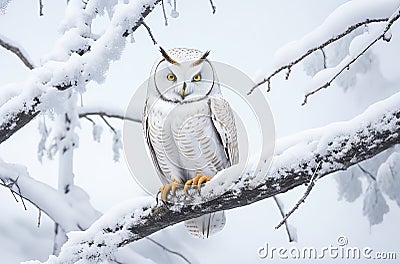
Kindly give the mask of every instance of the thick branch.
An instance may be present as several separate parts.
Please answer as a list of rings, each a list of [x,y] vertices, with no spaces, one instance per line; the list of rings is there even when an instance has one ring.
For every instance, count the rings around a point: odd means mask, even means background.
[[[204,214],[248,205],[284,192],[309,182],[319,163],[321,165],[314,176],[319,178],[340,170],[345,170],[353,165],[370,158],[391,147],[400,143],[400,92],[387,99],[372,106],[359,116],[349,121],[333,124],[322,128],[304,132],[279,141],[273,164],[267,176],[260,182],[255,183],[250,180],[240,182],[242,175],[229,175],[228,171],[234,171],[232,167],[222,172],[208,184],[217,184],[237,178],[240,186],[234,190],[229,190],[221,195],[216,195],[214,199],[196,205],[184,203],[179,199],[179,195],[171,199],[177,202],[172,208],[163,204],[157,204],[152,197],[137,199],[111,211],[84,232],[75,233],[64,246],[58,258],[52,255],[47,263],[62,263],[67,259],[71,261],[77,261],[81,259],[99,260],[109,257],[118,248],[145,237],[166,227]],[[202,199],[209,198],[212,193],[208,192],[200,194],[192,193],[193,199]]]

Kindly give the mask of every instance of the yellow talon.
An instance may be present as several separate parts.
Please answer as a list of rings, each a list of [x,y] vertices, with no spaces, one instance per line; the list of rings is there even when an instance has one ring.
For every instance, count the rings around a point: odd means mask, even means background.
[[[185,183],[184,188],[184,192],[187,196],[188,194],[188,192],[187,191],[190,186],[191,185],[192,185],[193,180],[191,180],[193,179],[189,180]]]
[[[211,180],[211,177],[204,175],[199,178],[197,186],[200,193],[201,185],[202,183],[207,182]]]
[[[197,186],[197,187],[200,193],[201,186],[203,183],[211,180],[211,177],[197,173],[195,177],[187,181],[186,182],[184,186],[184,192],[187,196],[188,194],[188,190],[190,186]]]
[[[195,174],[197,175],[191,180],[193,180],[192,185],[194,185],[194,186],[198,184],[198,182],[202,175],[198,173],[199,174]]]
[[[175,193],[176,189],[180,184],[177,180],[173,179],[173,181],[172,182],[161,187],[160,187],[159,191],[161,192],[161,198],[163,202],[166,202],[167,200],[168,192],[171,191],[172,196]]]

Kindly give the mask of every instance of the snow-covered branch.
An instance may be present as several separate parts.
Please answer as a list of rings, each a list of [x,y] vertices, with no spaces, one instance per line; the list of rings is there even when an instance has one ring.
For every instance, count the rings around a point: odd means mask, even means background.
[[[357,40],[359,43],[355,44],[353,40],[352,48],[349,55],[340,62],[336,67],[327,69],[321,71],[313,78],[314,86],[305,96],[302,105],[306,104],[308,97],[312,95],[325,88],[329,87],[332,83],[341,73],[347,69],[364,54],[368,50],[377,42],[382,39],[386,41],[390,41],[390,39],[387,35],[392,26],[400,17],[400,6],[393,15],[389,18],[382,31],[378,31],[377,33],[373,34],[368,34],[364,35]]]
[[[23,85],[23,92],[18,96],[14,97],[0,107],[0,143],[6,140],[17,131],[32,120],[40,111],[54,107],[51,102],[66,95],[62,91],[75,87],[81,87],[88,82],[93,80],[99,83],[105,79],[104,74],[108,70],[110,62],[118,59],[125,44],[125,37],[133,33],[142,23],[144,19],[153,9],[160,0],[147,0],[133,1],[128,4],[120,3],[114,7],[114,11],[108,27],[100,37],[94,38],[91,32],[91,24],[94,18],[106,8],[109,1],[91,0],[86,2],[78,0],[69,2],[64,20],[64,34],[59,40],[48,60],[44,65],[33,70],[31,76]]]
[[[399,19],[398,10],[400,2],[397,0],[385,0],[384,3],[380,2],[355,0],[345,3],[334,11],[321,25],[298,41],[294,41],[287,44],[276,52],[274,60],[274,70],[266,77],[257,83],[249,92],[250,95],[255,89],[263,84],[267,83],[267,91],[270,91],[272,78],[286,70],[285,78],[288,79],[293,67],[315,52],[320,50],[324,53],[323,49],[351,34],[353,32],[360,28],[368,26],[383,25],[383,29],[370,35],[367,31],[364,35],[365,41],[351,46],[357,46],[357,50],[350,50],[350,55],[342,60],[335,69],[325,69],[319,72],[319,76],[315,76],[312,85],[310,93],[306,94],[305,103],[308,96],[312,94],[314,90],[320,90],[329,86],[332,82],[336,78],[379,40],[382,39],[387,40],[391,38],[385,38],[393,23]]]
[[[57,190],[46,184],[38,181],[30,177],[25,167],[20,165],[6,163],[0,160],[0,179],[7,184],[8,188],[17,195],[33,204],[48,215],[54,222],[58,223],[65,232],[68,232],[74,230],[86,230],[100,215],[100,213],[89,210],[83,205],[90,199],[80,188],[75,186],[73,190],[72,189],[67,197],[61,194]],[[69,196],[72,199],[78,195],[81,199],[81,208],[73,207],[68,199]]]
[[[206,202],[193,204],[183,203],[186,198],[179,195],[170,198],[174,205],[166,205],[162,203],[157,203],[153,197],[147,197],[126,202],[108,212],[86,231],[70,233],[68,242],[64,245],[59,256],[51,256],[46,263],[74,263],[80,260],[87,261],[96,261],[112,257],[116,249],[147,236],[168,226],[208,213],[244,206],[273,196],[309,182],[312,176],[320,178],[340,170],[345,170],[353,165],[370,158],[391,147],[400,143],[400,92],[389,98],[375,104],[368,108],[364,113],[349,121],[332,124],[322,128],[305,131],[299,134],[282,139],[278,141],[277,150],[272,166],[266,175],[258,170],[252,175],[248,175],[251,171],[239,172],[234,166],[222,171],[202,189],[201,195],[194,191],[191,195],[192,199]],[[225,189],[219,189],[214,187],[224,185],[227,182],[236,183],[236,187]]]

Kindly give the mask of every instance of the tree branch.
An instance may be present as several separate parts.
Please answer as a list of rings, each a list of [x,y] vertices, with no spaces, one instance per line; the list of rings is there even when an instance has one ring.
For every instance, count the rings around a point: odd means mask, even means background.
[[[302,105],[304,105],[307,103],[308,97],[316,93],[321,90],[326,88],[330,86],[335,79],[345,70],[347,69],[360,57],[376,43],[381,39],[385,39],[385,37],[386,33],[390,30],[391,26],[400,18],[400,8],[396,10],[396,11],[389,19],[382,33],[380,34],[375,38],[363,49],[352,58],[350,57],[345,57],[350,59],[348,62],[343,65],[339,64],[340,68],[339,69],[325,84],[318,87],[305,95]],[[344,59],[342,62],[346,62]]]
[[[292,67],[300,62],[314,52],[318,50],[321,50],[327,46],[337,41],[346,36],[355,30],[363,26],[368,24],[373,23],[385,22],[389,20],[389,18],[379,18],[375,19],[367,19],[364,21],[359,22],[349,27],[343,32],[331,38],[318,46],[312,48],[296,59],[287,64],[282,66],[269,75],[261,81],[256,84],[248,93],[249,95],[258,87],[267,82],[268,87],[267,92],[269,92],[271,88],[270,83],[272,78],[284,70],[290,71]],[[286,80],[288,77],[286,74]]]
[[[146,29],[149,35],[152,40],[154,45],[158,44],[157,43],[157,41],[155,39],[154,35],[153,35],[151,30],[149,26],[143,21],[142,24]]]
[[[146,237],[146,239],[147,239],[153,243],[160,247],[164,250],[172,254],[176,255],[181,258],[186,262],[189,264],[191,264],[191,263],[185,256],[180,253],[169,249],[160,243],[149,237]]]
[[[278,196],[273,196],[273,198],[277,206],[282,217],[282,219],[286,217],[285,216],[283,205],[281,201],[276,197]],[[288,236],[289,242],[292,242],[296,240],[294,235],[291,232],[289,228],[289,224],[288,224],[287,220],[288,219],[284,220],[284,221],[286,232]]]
[[[213,2],[213,0],[209,0],[212,10],[213,14],[217,13],[216,12],[216,7]]]
[[[39,16],[43,16],[43,6],[44,8],[42,0],[39,0]]]
[[[0,179],[3,183],[2,185],[10,189],[11,192],[28,201],[45,213],[56,223],[59,223],[63,230],[67,232],[77,230],[87,229],[96,219],[100,214],[98,213],[96,218],[93,217],[93,212],[86,211],[83,215],[82,211],[77,211],[58,191],[44,183],[37,181],[29,176],[26,168],[20,165],[6,163],[0,160]]]
[[[79,118],[86,118],[90,116],[105,116],[110,118],[114,118],[124,120],[126,120],[137,123],[142,123],[141,119],[139,119],[136,117],[124,116],[122,112],[114,109],[96,108],[91,107],[91,108],[82,107],[79,111]]]
[[[24,64],[27,67],[31,70],[34,69],[33,63],[30,60],[26,54],[24,54],[23,49],[21,49],[18,47],[10,43],[10,41],[5,40],[3,36],[0,36],[0,46],[1,46],[7,50],[8,50],[16,55]]]
[[[307,198],[315,184],[318,178],[316,175],[317,170],[318,170],[321,163],[321,161],[320,161],[317,166],[312,176],[305,193],[304,194],[301,198],[289,212],[285,214],[282,220],[275,228],[275,229],[279,229],[283,224],[286,224],[287,219],[293,214],[295,210],[297,210],[302,203],[304,203],[306,198]]]
[[[32,73],[37,82],[27,81],[25,88],[33,91],[13,98],[0,107],[0,143],[4,142],[12,135],[36,117],[40,111],[39,107],[45,100],[47,94],[55,91],[54,87],[61,91],[82,85],[84,85],[98,75],[97,72],[99,65],[96,66],[89,63],[94,55],[105,58],[107,62],[115,58],[115,50],[103,47],[104,43],[122,43],[118,45],[112,45],[114,49],[118,50],[123,48],[125,42],[121,42],[120,38],[127,37],[137,29],[142,23],[145,18],[161,0],[141,0],[140,3],[134,2],[129,5],[130,9],[125,8],[119,16],[113,17],[110,23],[116,27],[109,27],[105,33],[91,44],[87,41],[79,48],[75,48],[72,53],[77,53],[81,63],[76,63],[77,57],[70,57],[66,62],[54,61],[50,61],[41,67],[36,69],[36,73]],[[52,71],[57,71],[57,76],[68,76],[61,81],[50,77],[50,79],[43,79],[43,72],[50,73],[46,76],[53,76]],[[73,28],[65,33],[62,38],[69,39],[71,36],[69,31],[76,33],[80,31]],[[94,18],[94,14],[86,14],[86,4],[83,5],[83,15],[89,16]],[[70,71],[78,72],[83,76],[71,76]],[[82,25],[83,28],[91,28],[84,19],[81,20],[87,24]],[[103,63],[104,70],[108,69],[110,63]],[[89,38],[84,34],[77,36],[83,39]],[[54,65],[54,63],[62,67],[52,67],[47,65]],[[66,53],[71,54],[71,49],[66,51]],[[71,70],[67,72],[60,72],[66,69]],[[75,65],[73,71],[70,65]],[[16,109],[15,105],[21,105]],[[125,23],[129,19],[130,23]],[[78,16],[82,14],[75,15]]]
[[[195,191],[190,195],[195,200],[205,200],[205,202],[197,204],[184,203],[186,196],[177,194],[169,199],[175,205],[157,204],[153,197],[137,198],[113,209],[101,218],[86,231],[70,234],[70,239],[63,247],[59,256],[51,256],[47,263],[62,263],[67,259],[71,262],[82,260],[98,261],[112,256],[114,251],[118,248],[145,237],[168,226],[209,213],[248,205],[284,192],[309,182],[313,174],[318,178],[328,175],[340,170],[345,170],[353,165],[370,158],[391,147],[400,143],[400,92],[384,100],[373,105],[362,114],[349,121],[332,124],[328,126],[304,132],[278,141],[277,151],[271,168],[261,181],[252,182],[260,176],[253,172],[253,178],[242,179],[249,171],[234,175],[236,165],[220,172],[215,178],[204,186],[200,195]],[[238,183],[236,188],[212,192],[206,187],[215,186],[227,181]],[[322,163],[318,170],[316,168],[318,163]]]

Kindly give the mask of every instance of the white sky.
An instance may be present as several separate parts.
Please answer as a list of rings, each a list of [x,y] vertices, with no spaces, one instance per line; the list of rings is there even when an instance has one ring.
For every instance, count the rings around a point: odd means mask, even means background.
[[[399,249],[400,241],[399,227],[400,211],[395,204],[387,199],[391,210],[384,218],[384,223],[370,228],[367,218],[362,216],[362,196],[352,203],[337,200],[336,183],[332,176],[320,180],[305,203],[290,219],[290,223],[297,228],[299,243],[289,245],[283,228],[277,231],[273,227],[279,222],[280,216],[273,200],[267,200],[227,212],[227,226],[221,234],[204,241],[193,239],[186,234],[182,225],[164,230],[154,235],[155,239],[166,242],[178,237],[180,241],[170,244],[175,250],[193,254],[202,263],[224,263],[228,260],[232,263],[267,263],[257,257],[257,249],[266,242],[275,247],[308,246],[322,247],[335,244],[338,236],[343,235],[348,238],[350,246],[370,247],[376,250],[394,251]],[[218,12],[212,16],[208,0],[178,1],[179,19],[169,19],[169,26],[165,28],[160,6],[146,20],[160,45],[166,48],[179,47],[191,47],[211,51],[210,58],[230,64],[253,77],[270,71],[273,54],[281,46],[289,41],[297,39],[320,24],[326,16],[344,1],[321,1],[315,0],[293,1],[242,1],[214,0]],[[369,103],[385,96],[390,92],[380,90],[373,93],[371,89],[365,93],[358,91],[344,93],[339,87],[333,87],[311,98],[308,106],[300,107],[308,79],[300,66],[292,69],[290,81],[281,81],[282,76],[278,76],[272,84],[272,92],[267,95],[275,120],[278,137],[339,120],[346,120],[361,112]],[[106,127],[100,144],[92,142],[90,122],[82,121],[80,136],[80,147],[75,152],[74,168],[76,184],[87,190],[95,207],[103,212],[120,201],[142,195],[143,191],[136,186],[123,159],[119,164],[112,161],[111,136]],[[148,77],[152,65],[159,55],[144,29],[139,29],[135,35],[136,44],[127,44],[120,61],[112,63],[104,84],[90,84],[83,100],[87,103],[97,103],[125,109],[136,88]],[[6,15],[0,15],[0,33],[22,45],[36,64],[50,51],[59,36],[57,31],[65,6],[65,0],[51,1],[44,0],[44,16],[39,18],[38,1],[15,0],[10,3]],[[43,216],[41,228],[36,229],[37,211],[31,206],[26,213],[20,204],[16,204],[9,192],[0,188],[0,211],[4,212],[0,220],[0,256],[12,261],[30,258],[44,258],[50,253],[53,228],[50,221]],[[45,160],[42,165],[37,161],[36,152],[38,141],[37,122],[32,122],[0,147],[0,157],[6,161],[26,165],[33,177],[56,186],[57,162]],[[27,76],[28,72],[24,65],[12,54],[0,48],[0,85],[23,81]],[[290,209],[301,196],[306,188],[300,187],[282,196],[286,209]],[[149,254],[149,242],[138,242],[137,248]],[[98,21],[99,32],[105,21]],[[116,121],[114,126],[121,126],[121,122]]]

